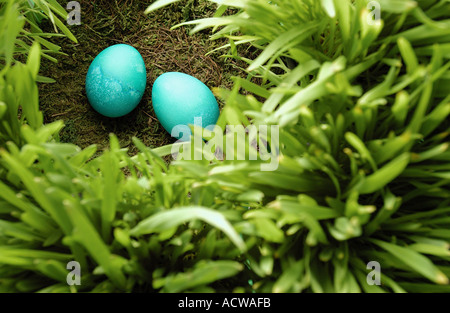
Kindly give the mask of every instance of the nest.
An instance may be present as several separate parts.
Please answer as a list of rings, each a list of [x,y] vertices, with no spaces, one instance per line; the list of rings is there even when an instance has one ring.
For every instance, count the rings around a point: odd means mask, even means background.
[[[67,56],[57,56],[59,62],[55,64],[48,61],[43,62],[40,74],[56,79],[55,84],[39,84],[40,102],[46,123],[60,119],[64,120],[66,126],[61,133],[61,141],[76,144],[83,148],[96,143],[100,151],[108,147],[110,133],[116,134],[122,147],[130,147],[131,155],[136,152],[131,140],[134,135],[150,147],[157,147],[175,141],[161,126],[153,111],[151,101],[151,88],[157,77],[166,72],[181,72],[194,76],[206,84],[209,88],[218,87],[230,87],[232,83],[230,77],[234,75],[239,75],[240,71],[230,61],[225,62],[218,53],[207,55],[213,49],[223,44],[223,42],[210,42],[208,31],[189,36],[189,29],[182,27],[170,31],[170,27],[186,19],[198,18],[199,10],[208,16],[208,8],[195,6],[193,2],[183,2],[147,16],[143,14],[148,1],[128,1],[119,4],[119,1],[98,1],[94,3],[86,2],[82,3],[82,25],[70,27],[79,43],[73,43],[66,38],[62,39],[53,38]],[[89,66],[96,55],[109,46],[120,43],[128,44],[134,47],[141,53],[147,67],[147,87],[141,102],[135,110],[126,116],[114,119],[103,117],[92,109],[87,99],[85,91],[85,76]],[[53,30],[49,22],[44,21],[42,27],[49,31]]]

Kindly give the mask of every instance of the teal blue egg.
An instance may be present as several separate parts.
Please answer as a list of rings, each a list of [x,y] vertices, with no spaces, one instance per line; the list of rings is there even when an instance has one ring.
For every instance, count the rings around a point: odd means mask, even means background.
[[[152,103],[156,116],[166,131],[170,133],[172,136],[182,140],[188,140],[191,133],[187,128],[189,124],[200,126],[204,128],[216,124],[219,116],[219,109],[218,104],[211,90],[202,82],[196,78],[187,74],[176,72],[169,72],[163,74],[157,78],[152,87]],[[181,126],[177,130],[174,126]]]
[[[146,87],[146,70],[144,61],[141,55],[134,47],[124,44],[118,44],[107,48],[97,55],[90,65],[86,78],[86,93],[91,106],[99,113],[105,116],[114,118],[123,116],[134,110],[141,100]]]

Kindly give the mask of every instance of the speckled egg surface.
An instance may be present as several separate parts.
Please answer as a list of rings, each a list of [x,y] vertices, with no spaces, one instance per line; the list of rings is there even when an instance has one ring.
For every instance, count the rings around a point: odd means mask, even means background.
[[[172,134],[172,129],[178,125],[185,125],[194,124],[196,118],[201,118],[201,125],[195,124],[204,128],[210,125],[215,125],[219,116],[219,109],[218,104],[211,90],[202,82],[196,78],[185,73],[173,72],[167,72],[158,77],[154,83],[152,89],[152,102],[155,114],[166,131],[173,135],[175,138],[186,140],[190,134],[190,130],[187,138],[184,132]]]
[[[122,44],[118,44],[107,48],[97,55],[90,65],[86,78],[86,93],[91,106],[99,113],[105,116],[114,118],[123,116],[131,112],[140,102],[144,93],[146,85],[146,70],[144,60],[138,51],[133,46]]]

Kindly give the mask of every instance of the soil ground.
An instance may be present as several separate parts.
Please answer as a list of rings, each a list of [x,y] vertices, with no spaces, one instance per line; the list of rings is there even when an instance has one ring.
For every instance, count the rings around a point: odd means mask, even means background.
[[[136,0],[94,1],[79,1],[81,6],[81,25],[74,25],[69,27],[77,39],[77,44],[66,38],[52,38],[52,41],[62,47],[61,51],[68,55],[58,55],[56,64],[43,58],[40,75],[55,79],[57,83],[47,84],[39,84],[40,103],[46,123],[62,119],[66,125],[60,135],[61,141],[73,143],[83,148],[97,143],[99,153],[108,147],[109,133],[116,133],[122,147],[130,147],[129,153],[134,154],[136,148],[130,143],[133,136],[137,137],[150,147],[157,147],[175,141],[162,127],[156,118],[151,105],[151,87],[156,78],[165,72],[175,71],[187,73],[201,80],[209,87],[230,87],[232,83],[230,77],[238,75],[243,75],[243,71],[230,59],[226,60],[220,57],[224,51],[205,55],[212,50],[224,44],[224,41],[209,41],[210,29],[194,35],[189,34],[189,28],[185,27],[169,30],[173,26],[182,22],[214,15],[215,7],[210,2],[202,1],[186,0],[166,7],[148,15],[143,14],[145,10],[152,1]],[[139,50],[146,64],[147,70],[147,87],[142,101],[134,111],[124,117],[113,119],[102,116],[92,109],[87,99],[85,91],[85,77],[89,66],[98,53],[110,46],[119,43],[129,44]],[[47,21],[43,21],[42,27],[52,32],[52,25]],[[64,8],[68,1],[60,1]]]

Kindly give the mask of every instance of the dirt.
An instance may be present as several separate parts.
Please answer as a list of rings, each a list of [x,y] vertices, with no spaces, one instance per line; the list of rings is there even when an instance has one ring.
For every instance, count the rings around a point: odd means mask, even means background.
[[[222,51],[208,55],[207,53],[227,42],[209,40],[210,30],[203,31],[194,35],[189,35],[189,28],[184,26],[170,31],[171,27],[181,22],[214,15],[215,7],[211,2],[187,0],[171,5],[147,16],[143,13],[151,1],[128,0],[124,1],[107,1],[101,0],[94,3],[79,0],[81,7],[81,25],[68,26],[79,42],[75,43],[66,38],[51,38],[52,42],[59,44],[66,55],[57,55],[58,64],[43,59],[40,74],[55,79],[56,83],[39,84],[41,109],[44,113],[45,122],[51,122],[55,120],[63,120],[66,125],[60,135],[60,141],[73,143],[83,148],[97,143],[99,153],[108,147],[108,137],[110,133],[116,134],[122,147],[129,147],[131,155],[136,151],[131,141],[134,135],[150,147],[156,147],[176,141],[161,126],[153,111],[151,101],[151,87],[156,78],[165,72],[175,71],[187,73],[201,80],[209,87],[232,87],[231,77],[244,74],[233,60],[221,58]],[[129,44],[139,50],[146,64],[147,72],[147,87],[142,100],[136,109],[126,116],[114,119],[105,117],[94,111],[88,102],[85,91],[85,77],[89,66],[97,54],[107,47],[119,43]],[[43,21],[41,27],[49,31],[54,30],[49,21]],[[68,1],[60,1],[64,7]]]

